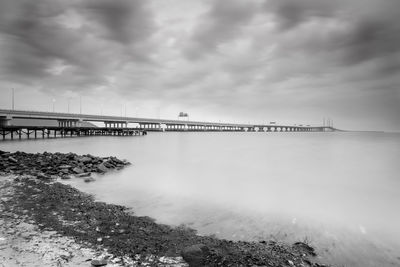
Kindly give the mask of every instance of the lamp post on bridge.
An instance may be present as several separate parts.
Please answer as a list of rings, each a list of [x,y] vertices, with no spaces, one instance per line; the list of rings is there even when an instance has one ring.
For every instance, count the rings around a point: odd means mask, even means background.
[[[15,99],[15,90],[16,89],[12,88],[12,109],[13,111],[15,107],[14,103]]]
[[[70,100],[72,99],[68,98],[67,101],[67,113],[70,113]]]
[[[53,101],[53,114],[55,111],[55,101],[56,101],[53,97],[52,103]]]

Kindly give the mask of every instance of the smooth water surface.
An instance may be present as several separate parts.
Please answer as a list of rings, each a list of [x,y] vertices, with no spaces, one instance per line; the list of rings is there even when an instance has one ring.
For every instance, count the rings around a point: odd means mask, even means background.
[[[400,134],[378,133],[336,133],[151,133],[143,137],[89,137],[41,140],[9,141],[0,143],[0,149],[12,151],[20,150],[28,152],[71,152],[104,156],[112,155],[130,160],[133,165],[121,171],[98,177],[95,183],[86,184],[81,180],[76,179],[69,182],[82,190],[95,194],[99,200],[130,206],[136,214],[151,216],[159,222],[173,225],[186,224],[198,230],[199,234],[214,234],[219,237],[236,240],[254,240],[275,239],[289,242],[306,241],[317,247],[318,252],[325,261],[347,266],[400,266],[400,176]]]

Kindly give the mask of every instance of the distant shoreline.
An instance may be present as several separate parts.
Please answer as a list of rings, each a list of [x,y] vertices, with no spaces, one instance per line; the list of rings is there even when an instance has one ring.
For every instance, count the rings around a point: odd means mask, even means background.
[[[134,263],[139,265],[145,263],[158,266],[188,266],[263,266],[327,266],[318,263],[314,249],[307,244],[300,242],[290,245],[272,241],[252,242],[235,242],[208,236],[198,236],[195,230],[184,227],[173,227],[156,223],[151,218],[134,216],[126,207],[94,201],[93,197],[65,184],[56,181],[60,179],[85,179],[85,182],[95,182],[90,173],[103,173],[124,168],[129,162],[112,157],[101,158],[90,155],[83,155],[55,153],[32,154],[20,152],[10,153],[0,151],[0,189],[10,193],[1,198],[0,213],[0,220],[7,223],[11,220],[27,223],[36,227],[32,238],[40,236],[44,240],[50,240],[43,234],[49,231],[56,232],[60,240],[68,239],[75,240],[75,250],[71,248],[69,256],[55,255],[53,261],[72,262],[77,266],[83,255],[77,255],[84,248],[90,251],[91,259],[109,266],[126,266]],[[18,237],[18,229],[8,234],[4,228],[0,228],[0,234],[10,238]],[[83,261],[81,266],[88,266]],[[0,256],[4,256],[0,249]]]

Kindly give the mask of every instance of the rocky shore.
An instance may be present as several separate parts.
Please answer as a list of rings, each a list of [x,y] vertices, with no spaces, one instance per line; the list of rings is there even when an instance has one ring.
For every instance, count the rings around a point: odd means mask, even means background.
[[[184,227],[174,227],[158,224],[152,218],[136,216],[125,207],[95,201],[93,197],[58,181],[62,179],[83,179],[87,182],[95,181],[91,174],[120,170],[131,163],[112,157],[97,157],[90,155],[78,155],[71,153],[42,153],[32,154],[21,152],[11,153],[0,151],[0,265],[4,262],[3,266],[60,266],[316,266],[326,266],[318,262],[314,249],[307,244],[300,242],[290,245],[271,241],[251,242],[238,242],[197,235],[195,230]]]

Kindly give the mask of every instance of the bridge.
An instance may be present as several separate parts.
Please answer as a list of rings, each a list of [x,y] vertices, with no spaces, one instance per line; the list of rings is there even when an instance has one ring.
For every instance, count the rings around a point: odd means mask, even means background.
[[[4,140],[6,135],[13,135],[14,131],[20,136],[23,129],[25,130],[24,134],[30,135],[30,131],[42,131],[42,137],[51,135],[44,131],[53,130],[56,137],[58,131],[62,137],[66,133],[80,135],[81,131],[85,135],[107,134],[118,135],[135,135],[142,134],[148,131],[194,131],[205,132],[210,131],[223,132],[227,131],[244,132],[312,132],[334,131],[338,130],[328,126],[323,126],[271,124],[251,124],[229,123],[197,121],[189,121],[132,117],[81,114],[34,111],[0,109],[0,130]],[[50,120],[58,121],[58,126],[52,127],[17,126],[13,125],[13,119]],[[99,122],[104,123],[104,127],[90,127],[84,126],[84,122]],[[131,123],[135,123],[137,127],[127,127]]]

